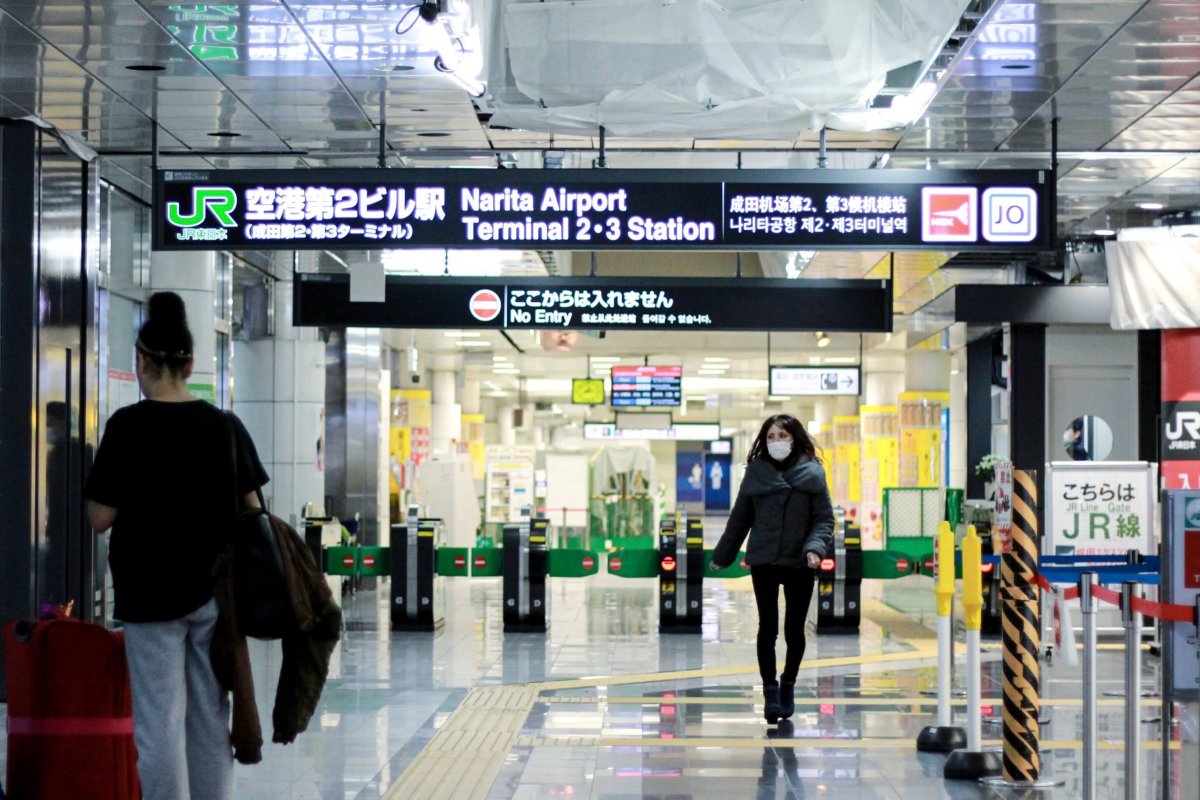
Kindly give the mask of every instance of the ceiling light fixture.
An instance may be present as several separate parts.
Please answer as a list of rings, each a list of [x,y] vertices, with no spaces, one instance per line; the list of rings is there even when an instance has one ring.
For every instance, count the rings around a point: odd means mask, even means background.
[[[1161,210],[1165,207],[1163,203],[1157,202],[1141,202],[1137,204],[1140,209],[1151,211],[1156,211]]]
[[[454,343],[459,347],[492,347],[491,343],[487,341],[477,340],[459,340]]]
[[[819,331],[814,334],[816,341],[817,348],[824,348],[830,345],[831,339],[826,333]]]
[[[134,65],[129,65],[124,68],[131,71],[146,72],[156,72],[163,71],[167,68],[161,65],[153,64],[138,64]]]
[[[1112,229],[1106,228],[1099,228],[1092,231],[1095,236],[1105,237],[1114,236],[1116,235],[1116,231]]]
[[[243,135],[240,133],[229,131],[216,131],[206,134],[211,137],[224,138],[235,138]]]
[[[730,358],[720,357],[705,357],[703,361],[707,362],[724,363],[728,363],[732,360]]]

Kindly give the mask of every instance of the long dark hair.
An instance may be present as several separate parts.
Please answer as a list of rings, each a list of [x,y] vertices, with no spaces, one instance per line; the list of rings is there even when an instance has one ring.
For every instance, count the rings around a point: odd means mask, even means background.
[[[792,436],[793,444],[790,454],[780,464],[785,469],[790,468],[802,457],[807,457],[820,464],[821,460],[817,454],[815,444],[798,419],[788,414],[779,414],[770,417],[765,420],[749,451],[746,463],[750,463],[760,458],[769,458],[767,447],[767,433],[774,424],[785,430]]]
[[[173,292],[158,292],[150,295],[148,318],[139,331],[135,347],[149,363],[149,370],[155,377],[159,376],[164,368],[172,375],[179,376],[193,356],[193,339],[187,324],[185,304],[181,297]]]

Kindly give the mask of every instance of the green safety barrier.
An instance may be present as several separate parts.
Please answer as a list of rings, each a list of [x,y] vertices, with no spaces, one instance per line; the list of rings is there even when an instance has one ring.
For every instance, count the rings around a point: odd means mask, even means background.
[[[632,578],[655,577],[658,573],[658,549],[635,548],[637,549],[618,549],[608,554],[607,569],[609,574]]]
[[[359,546],[357,550],[357,556],[358,574],[362,576],[372,576],[377,577],[390,576],[390,548],[374,546]]]
[[[742,551],[738,553],[732,564],[715,571],[708,571],[712,558],[712,550],[706,550],[704,556],[704,561],[706,570],[705,577],[722,578],[738,578],[750,575],[750,571],[741,567],[741,562],[745,555]]]
[[[503,548],[476,548],[471,551],[471,577],[480,577],[498,576],[502,575],[503,561]]]
[[[357,548],[348,546],[333,546],[325,548],[325,570],[326,574],[338,576],[354,576],[358,574],[358,561]]]
[[[470,573],[471,554],[469,548],[463,547],[441,547],[436,550],[436,570],[438,575],[468,577]]]
[[[904,553],[891,550],[868,550],[863,552],[863,579],[894,579],[918,572],[920,565],[918,560]]]
[[[582,577],[595,574],[599,571],[599,554],[590,550],[563,548],[548,551],[548,575],[556,577]]]

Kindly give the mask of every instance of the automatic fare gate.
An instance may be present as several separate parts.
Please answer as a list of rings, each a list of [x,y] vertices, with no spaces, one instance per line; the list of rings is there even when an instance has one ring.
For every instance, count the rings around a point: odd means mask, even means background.
[[[675,519],[667,517],[660,521],[659,567],[660,599],[659,633],[701,633],[703,594],[703,581],[706,563],[703,541],[703,520],[688,519],[686,512],[680,512]]]
[[[859,528],[847,524],[845,517],[839,514],[834,533],[833,556],[823,559],[819,567],[817,586],[818,602],[816,630],[821,633],[858,633],[861,617],[861,584],[863,577],[863,556]]]
[[[444,589],[436,567],[436,550],[442,519],[419,518],[419,506],[413,505],[408,508],[407,522],[391,526],[390,570],[391,584],[391,626],[393,630],[433,631],[445,624],[442,615]]]
[[[545,587],[549,564],[547,544],[548,519],[530,517],[530,507],[524,507],[519,523],[503,525],[503,616],[505,632],[544,632],[548,630],[548,595]]]

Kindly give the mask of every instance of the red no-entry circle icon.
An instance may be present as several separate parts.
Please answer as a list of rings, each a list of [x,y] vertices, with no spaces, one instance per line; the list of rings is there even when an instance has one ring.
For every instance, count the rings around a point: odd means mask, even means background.
[[[343,558],[343,563],[344,567],[350,568],[354,566],[355,560],[353,555],[345,555]]]
[[[460,569],[464,568],[466,565],[466,560],[464,556],[456,556],[454,559],[454,564],[455,568]]]
[[[369,568],[374,567],[375,563],[375,557],[371,555],[366,555],[363,559],[364,567]]]
[[[582,565],[583,569],[589,570],[593,568],[594,564],[594,559],[589,556],[585,556],[582,560]]]
[[[609,566],[610,570],[615,572],[620,570],[622,565],[622,560],[618,557],[610,557],[609,562]]]
[[[501,299],[495,291],[488,289],[482,289],[475,292],[469,300],[469,310],[473,317],[482,322],[489,322],[495,319],[501,312]]]
[[[477,556],[474,560],[474,566],[477,568],[481,568],[485,567],[487,563],[487,559],[482,556]]]
[[[903,558],[899,558],[896,562],[896,570],[901,573],[905,573],[909,571],[910,563],[907,559]]]

